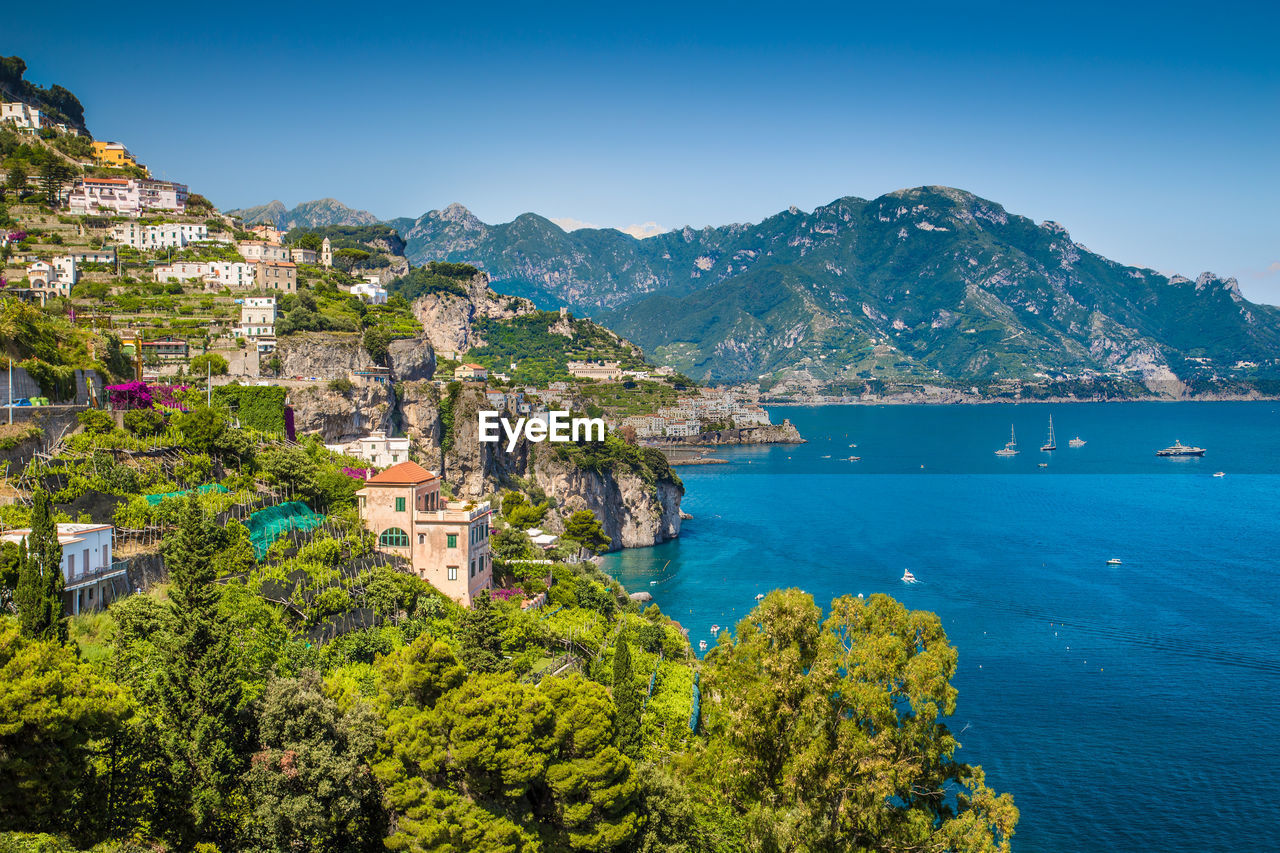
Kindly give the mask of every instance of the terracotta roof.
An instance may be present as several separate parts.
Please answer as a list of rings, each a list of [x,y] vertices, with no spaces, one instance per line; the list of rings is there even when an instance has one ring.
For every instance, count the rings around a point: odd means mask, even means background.
[[[437,477],[413,461],[407,461],[392,466],[371,478],[367,481],[367,485],[414,485],[434,479]]]

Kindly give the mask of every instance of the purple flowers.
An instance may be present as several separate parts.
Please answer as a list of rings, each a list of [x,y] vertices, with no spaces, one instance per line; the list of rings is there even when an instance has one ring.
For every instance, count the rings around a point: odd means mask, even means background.
[[[106,386],[112,408],[126,410],[151,408],[153,404],[153,397],[147,385],[139,380],[118,385]]]

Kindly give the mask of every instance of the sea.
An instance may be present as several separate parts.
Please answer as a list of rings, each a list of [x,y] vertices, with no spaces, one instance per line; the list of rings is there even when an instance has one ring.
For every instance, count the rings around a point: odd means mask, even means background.
[[[777,588],[802,588],[824,607],[841,594],[887,593],[912,608],[937,612],[959,655],[957,711],[948,722],[962,744],[957,759],[984,767],[989,786],[1013,795],[1022,815],[1012,845],[1020,853],[1079,851],[1225,851],[1278,849],[1280,829],[1280,545],[1280,404],[1274,402],[779,407],[769,411],[775,423],[789,417],[808,443],[717,449],[726,464],[680,467],[688,519],[677,541],[608,555],[604,568],[632,591],[649,591],[663,611],[689,629],[690,640],[714,646],[713,625],[731,629],[755,606],[755,595]],[[1201,458],[1158,458],[1154,452],[1177,441],[1207,449]],[[1042,453],[1052,415],[1058,450]],[[1019,455],[995,456],[1014,432]],[[919,581],[902,583],[904,569]]]

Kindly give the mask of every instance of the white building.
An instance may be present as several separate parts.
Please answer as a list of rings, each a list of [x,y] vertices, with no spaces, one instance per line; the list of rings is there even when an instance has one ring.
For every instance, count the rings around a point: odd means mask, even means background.
[[[349,293],[360,297],[371,304],[378,305],[387,303],[388,295],[387,290],[375,281],[371,281],[366,279],[366,280],[352,286]]]
[[[193,279],[203,279],[211,274],[211,264],[207,262],[175,262],[167,264],[154,266],[154,274],[157,282],[176,281],[185,281]]]
[[[117,596],[128,592],[128,582],[124,564],[114,564],[112,558],[114,534],[114,526],[107,524],[77,523],[58,523],[56,527],[59,543],[62,547],[62,569],[65,583],[64,602],[68,611],[74,614],[103,607]],[[22,543],[31,532],[29,528],[8,531],[0,535],[0,540],[16,543]]]
[[[46,120],[39,109],[34,108],[23,102],[5,102],[0,104],[0,122],[10,123],[22,129],[37,131],[46,126]]]
[[[125,223],[112,227],[112,238],[114,242],[141,250],[155,250],[167,248],[183,248],[190,243],[210,241],[206,224],[178,223],[166,223],[143,226],[137,223]]]
[[[410,442],[409,437],[389,437],[382,431],[374,431],[368,435],[344,445],[325,445],[330,451],[365,460],[375,467],[382,468],[408,461]]]
[[[290,253],[287,248],[278,244],[261,241],[242,241],[236,245],[239,252],[247,261],[286,262],[290,262]]]
[[[322,249],[320,255],[320,261],[322,266],[326,268],[331,268],[333,264],[333,258],[330,238],[324,237],[322,244]]]
[[[290,259],[296,264],[304,264],[315,265],[318,259],[318,255],[316,251],[300,247],[293,247],[289,249]]]
[[[176,183],[146,179],[87,177],[76,182],[68,198],[71,213],[86,215],[94,214],[126,216],[136,218],[146,210],[184,211],[188,194],[187,186]]]
[[[43,298],[55,296],[69,297],[78,277],[76,263],[72,256],[60,256],[51,258],[51,262],[36,261],[27,268],[27,277],[30,287],[34,290],[44,291]]]
[[[616,381],[622,378],[622,371],[618,362],[569,361],[567,365],[570,375],[579,378],[586,378],[607,381]]]
[[[265,336],[274,337],[274,324],[276,320],[276,299],[272,297],[249,297],[244,300],[241,310],[241,324],[237,331],[238,335],[251,339]]]
[[[207,284],[220,287],[251,289],[256,286],[256,273],[254,265],[244,262],[209,262],[209,272],[205,278]]]

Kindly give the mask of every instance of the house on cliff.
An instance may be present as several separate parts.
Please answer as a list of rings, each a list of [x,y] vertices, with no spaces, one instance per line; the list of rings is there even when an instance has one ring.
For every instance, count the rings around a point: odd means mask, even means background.
[[[492,562],[489,543],[491,508],[488,503],[451,502],[441,499],[439,477],[410,460],[392,466],[366,481],[365,486],[356,493],[361,521],[365,527],[377,536],[377,550],[405,558],[416,574],[459,603],[469,607],[481,590],[492,589]]]

